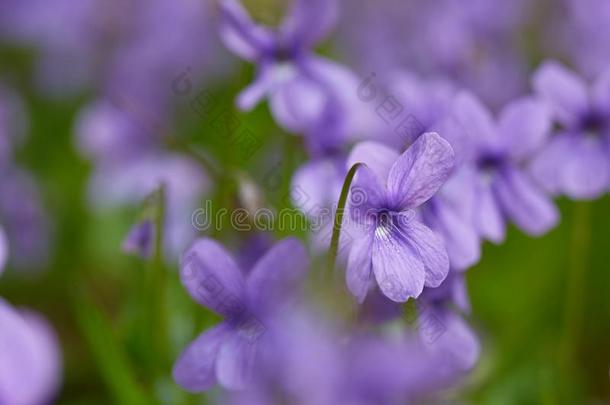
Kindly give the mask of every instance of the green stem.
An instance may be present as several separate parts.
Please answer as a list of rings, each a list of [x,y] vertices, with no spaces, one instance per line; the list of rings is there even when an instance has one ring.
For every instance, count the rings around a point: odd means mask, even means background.
[[[586,273],[588,263],[591,221],[590,212],[590,203],[577,203],[575,210],[572,236],[569,273],[567,282],[566,301],[566,308],[564,324],[564,336],[561,356],[562,370],[565,374],[566,383],[570,381],[570,376],[574,375],[578,360],[578,352],[580,336],[583,325],[584,304]]]
[[[149,289],[149,298],[150,308],[152,312],[150,330],[150,337],[153,341],[154,358],[159,359],[156,364],[161,371],[167,364],[168,341],[167,336],[168,327],[167,316],[167,281],[165,265],[163,256],[164,234],[166,192],[165,185],[162,184],[157,191],[155,201],[156,206],[154,220],[155,231],[154,252],[151,264],[151,285]]]
[[[343,184],[334,220],[332,237],[331,242],[329,256],[329,265],[333,270],[336,266],[338,251],[341,231],[345,207],[353,179],[359,167],[363,165],[362,163],[356,163],[349,170]]]

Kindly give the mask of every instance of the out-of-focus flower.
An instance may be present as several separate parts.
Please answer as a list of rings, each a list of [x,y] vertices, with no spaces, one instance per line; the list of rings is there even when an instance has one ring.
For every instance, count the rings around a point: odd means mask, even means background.
[[[496,124],[489,111],[470,93],[462,93],[456,99],[454,112],[461,124],[468,133],[472,148],[471,164],[476,172],[475,224],[481,236],[495,243],[503,242],[505,235],[505,219],[510,218],[519,228],[532,235],[541,235],[553,227],[558,221],[558,212],[552,201],[530,177],[524,166],[544,146],[550,132],[550,113],[543,103],[527,98],[517,100],[509,104],[501,113]]]
[[[382,149],[379,145],[365,144],[355,149],[347,163],[366,162],[366,166],[360,167],[350,191],[349,210],[351,220],[364,229],[362,237],[357,238],[350,251],[346,276],[348,288],[360,301],[364,300],[374,276],[383,294],[395,302],[403,302],[420,295],[424,287],[437,287],[445,278],[449,270],[449,259],[441,239],[431,230],[415,218],[416,214],[414,210],[431,198],[450,176],[454,167],[454,154],[450,144],[436,133],[427,133],[420,136],[408,150],[396,159],[396,153],[388,148]]]
[[[123,242],[122,249],[125,252],[137,255],[143,258],[149,258],[153,252],[155,235],[154,224],[149,220],[145,220],[134,225]]]
[[[519,33],[526,20],[529,3],[522,0],[510,2],[499,0],[476,0],[465,3],[458,0],[443,0],[431,2],[425,0],[405,1],[397,0],[365,1],[350,0],[344,2],[344,17],[339,28],[339,45],[362,72],[375,72],[382,77],[397,69],[408,69],[427,76],[433,75],[446,77],[478,94],[487,102],[495,106],[504,104],[524,90],[527,84],[526,62],[519,52]]]
[[[257,262],[273,245],[274,240],[269,233],[261,232],[256,232],[249,235],[241,241],[236,258],[240,269],[251,270],[251,264]]]
[[[355,336],[346,349],[345,370],[346,381],[343,395],[347,403],[366,404],[417,403],[426,399],[431,400],[439,389],[452,385],[455,381],[455,376],[439,374],[439,370],[447,360],[430,355],[419,339],[411,334],[402,332],[396,336]],[[445,365],[451,368],[451,363]]]
[[[61,367],[60,350],[54,332],[43,318],[28,310],[16,309],[0,297],[0,403],[4,404],[27,405],[35,405],[51,402],[58,389],[61,378]],[[8,248],[4,240],[4,236],[0,227],[0,274],[2,270],[2,259],[7,253]]]
[[[437,194],[422,206],[421,213],[423,222],[441,236],[448,253],[452,269],[459,271],[465,270],[477,263],[481,255],[481,243],[475,222],[475,209],[477,205],[476,196],[476,174],[467,167],[460,167],[441,188]]]
[[[49,221],[41,203],[41,197],[34,181],[29,174],[14,167],[3,168],[0,174],[0,221],[5,229],[11,253],[11,262],[17,267],[35,267],[46,261],[50,252],[51,234]]]
[[[276,327],[268,330],[269,340],[274,343],[261,353],[261,358],[252,385],[242,392],[235,392],[223,398],[224,403],[229,403],[233,405],[291,403],[316,404],[331,404],[342,403],[341,397],[344,386],[344,352],[341,342],[341,336],[329,324],[323,313],[314,313],[302,307],[280,314],[277,320]]]
[[[608,23],[610,19],[610,3],[603,0],[563,0],[560,6],[555,8],[559,11],[554,25],[550,25],[550,31],[549,46],[556,48],[568,57],[572,62],[587,78],[594,78],[605,72],[610,62],[610,45],[606,39],[610,34],[610,27]]]
[[[26,124],[24,108],[18,95],[10,89],[0,84],[0,221],[6,232],[6,242],[10,247],[12,264],[18,267],[26,267],[35,266],[45,261],[48,256],[50,239],[48,219],[42,206],[38,188],[33,179],[28,173],[18,167],[14,159],[14,154],[23,141]]]
[[[315,138],[314,144],[323,143],[328,147],[340,143],[357,127],[355,120],[362,118],[352,112],[359,106],[355,94],[357,79],[349,70],[331,61],[314,55],[310,49],[325,37],[334,25],[338,10],[336,1],[319,0],[313,1],[295,0],[283,23],[275,30],[255,24],[237,0],[223,0],[221,4],[222,16],[220,32],[227,47],[238,56],[257,64],[258,72],[256,80],[240,94],[237,103],[242,110],[250,110],[264,98],[269,98],[271,110],[277,122],[290,132],[310,135]]]
[[[455,121],[450,113],[453,99],[456,93],[455,86],[445,79],[425,79],[410,72],[398,71],[389,75],[386,85],[388,93],[395,97],[403,111],[405,125],[401,125],[397,127],[384,125],[385,129],[390,128],[391,132],[381,136],[380,140],[393,146],[399,150],[403,150],[425,132],[437,132],[450,142],[457,154],[460,145],[452,140],[463,139],[463,130]]]
[[[442,361],[437,363],[440,368],[437,372],[446,376],[451,376],[471,370],[478,360],[480,353],[480,344],[478,338],[462,317],[458,311],[469,314],[470,308],[464,280],[462,275],[452,272],[442,285],[435,289],[428,289],[421,295],[420,315],[418,319],[421,340],[429,353]]]
[[[8,257],[8,245],[7,241],[6,236],[1,226],[0,228],[0,274],[2,273],[6,264]]]
[[[147,117],[136,117],[108,101],[98,101],[83,110],[76,124],[77,141],[82,152],[94,160],[96,166],[90,183],[89,194],[91,203],[96,209],[138,204],[161,185],[165,185],[167,199],[165,229],[167,233],[165,248],[172,258],[176,258],[183,252],[196,236],[196,230],[191,217],[200,204],[200,200],[209,186],[208,178],[200,167],[189,159],[163,150],[161,136],[152,126],[155,120],[145,121]]]
[[[122,163],[137,159],[160,143],[160,140],[152,127],[146,127],[153,124],[155,120],[147,121],[143,118],[134,117],[125,110],[107,100],[99,100],[89,104],[80,111],[75,126],[76,141],[79,150],[87,157],[93,159],[96,163],[105,165]]]
[[[600,76],[589,89],[581,78],[556,62],[550,61],[543,64],[533,76],[533,85],[538,94],[550,104],[554,118],[562,127],[552,139],[548,147],[541,151],[532,166],[532,171],[543,187],[554,193],[563,193],[574,199],[594,199],[610,190],[610,70]]]
[[[212,58],[216,45],[212,33],[211,2],[199,2],[191,0],[160,0],[144,1],[138,0],[127,3],[116,1],[84,0],[77,3],[67,0],[34,0],[25,2],[9,0],[3,3],[8,12],[0,12],[0,35],[13,44],[33,48],[40,52],[40,60],[37,67],[37,80],[43,89],[55,95],[75,94],[85,89],[97,88],[106,91],[120,89],[143,104],[159,106],[167,102],[170,91],[169,83],[176,74],[190,66],[195,77],[203,70],[212,71],[222,58],[218,53]],[[192,46],[195,41],[199,46]]]
[[[89,196],[91,203],[96,209],[101,210],[123,205],[138,205],[151,193],[163,185],[166,191],[166,211],[164,227],[165,235],[165,252],[172,258],[178,257],[188,246],[196,236],[196,229],[193,223],[192,215],[200,205],[200,199],[207,186],[207,179],[198,166],[189,160],[177,155],[154,154],[144,155],[139,159],[116,165],[111,164],[99,166],[95,172],[89,187]]]
[[[460,373],[451,362],[431,353],[416,336],[401,331],[393,336],[385,336],[339,329],[330,325],[324,314],[301,309],[284,314],[278,323],[279,327],[269,331],[273,343],[263,355],[252,386],[243,391],[233,392],[221,397],[222,402],[235,405],[248,404],[275,404],[288,403],[328,405],[335,404],[378,404],[405,403],[434,397],[435,391],[453,384]],[[439,371],[446,362],[444,373]]]
[[[238,389],[246,387],[252,379],[259,352],[267,339],[266,331],[274,316],[292,300],[301,279],[305,274],[308,266],[308,258],[302,245],[295,239],[286,239],[278,243],[259,259],[245,276],[232,257],[222,246],[210,239],[202,239],[197,241],[185,255],[182,262],[181,279],[189,294],[200,304],[223,316],[225,321],[202,334],[187,347],[175,364],[173,372],[174,379],[188,391],[203,391],[218,383],[229,389]]]
[[[58,345],[55,335],[47,323],[40,316],[28,311],[15,309],[0,297],[0,402],[4,404],[19,405],[34,405],[46,403],[50,403],[56,393],[60,383],[61,363]]]

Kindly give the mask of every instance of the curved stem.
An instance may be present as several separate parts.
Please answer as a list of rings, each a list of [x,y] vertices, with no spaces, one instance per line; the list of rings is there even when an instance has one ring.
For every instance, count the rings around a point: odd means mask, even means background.
[[[334,220],[332,236],[329,254],[329,266],[333,269],[335,269],[338,252],[341,231],[346,202],[353,179],[359,167],[363,165],[362,163],[355,163],[350,169],[347,174],[343,184]]]

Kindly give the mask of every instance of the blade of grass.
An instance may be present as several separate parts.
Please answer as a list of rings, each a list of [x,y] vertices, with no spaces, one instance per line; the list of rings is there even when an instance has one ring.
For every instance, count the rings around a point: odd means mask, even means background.
[[[89,346],[104,381],[116,402],[122,404],[147,404],[154,403],[145,394],[137,382],[134,373],[113,334],[111,325],[102,312],[84,293],[79,293],[74,299],[73,307],[76,312],[77,322]]]
[[[169,366],[168,361],[168,351],[169,347],[167,331],[169,326],[167,316],[167,277],[163,254],[164,238],[165,212],[166,192],[165,186],[162,183],[155,194],[154,203],[154,222],[155,230],[154,251],[152,259],[150,263],[151,267],[150,272],[150,284],[148,289],[148,297],[149,309],[152,313],[150,319],[149,332],[153,345],[153,349],[151,355],[155,360],[154,364],[157,372],[157,377],[161,377],[166,374],[166,371]]]

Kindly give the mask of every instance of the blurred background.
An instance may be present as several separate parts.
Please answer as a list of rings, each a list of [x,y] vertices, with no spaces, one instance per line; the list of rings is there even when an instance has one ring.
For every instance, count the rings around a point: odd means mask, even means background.
[[[145,1],[1,0],[0,5],[0,136],[5,137],[10,151],[0,169],[0,222],[9,240],[10,260],[0,283],[0,295],[13,305],[42,313],[56,331],[63,356],[63,379],[56,401],[64,404],[126,402],[198,403],[215,395],[188,395],[171,381],[171,364],[187,342],[216,319],[189,299],[176,277],[180,247],[197,233],[195,227],[166,231],[164,257],[146,261],[121,249],[132,227],[149,214],[146,200],[160,177],[168,183],[168,206],[178,212],[175,222],[190,223],[192,211],[210,199],[216,207],[235,207],[246,182],[256,188],[268,206],[286,207],[291,175],[307,159],[302,139],[284,134],[263,104],[247,114],[234,109],[234,98],[255,76],[252,66],[235,58],[222,47],[216,29],[219,9],[211,0]],[[482,261],[466,274],[473,309],[472,321],[483,340],[482,360],[454,399],[464,403],[505,404],[610,403],[610,252],[607,233],[610,228],[610,195],[595,201],[576,202],[560,198],[561,224],[542,238],[530,238],[512,226],[503,245],[484,245]],[[555,57],[590,79],[610,63],[610,11],[606,1],[453,1],[343,0],[338,26],[317,51],[353,70],[362,80],[374,71],[380,77],[396,67],[428,75],[444,75],[478,94],[495,112],[512,97],[529,92],[529,75],[542,60]],[[228,112],[255,136],[259,148],[253,155],[227,145],[210,115],[197,106],[198,97],[211,98],[213,107]],[[257,20],[272,25],[280,19],[286,4],[277,0],[252,0],[243,2]],[[251,245],[257,236],[225,228],[209,233],[238,250]],[[168,339],[171,351],[164,353],[155,349],[159,339]],[[223,174],[237,170],[248,180],[242,184]],[[196,156],[212,156],[213,168]]]

